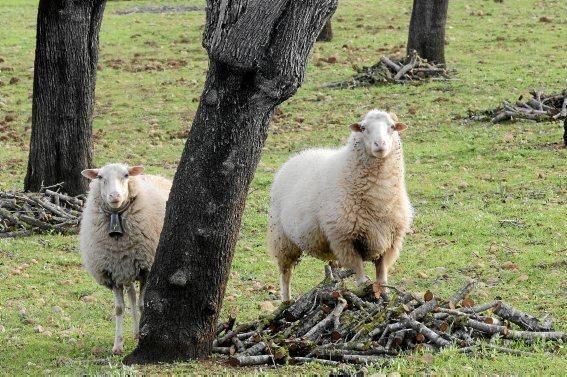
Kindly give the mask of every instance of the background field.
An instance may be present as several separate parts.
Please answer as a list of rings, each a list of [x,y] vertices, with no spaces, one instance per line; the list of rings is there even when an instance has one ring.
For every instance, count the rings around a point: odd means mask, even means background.
[[[281,106],[282,114],[273,123],[261,162],[252,183],[223,311],[237,306],[241,322],[260,314],[259,303],[278,305],[277,269],[264,252],[269,190],[275,170],[293,153],[311,146],[337,146],[348,138],[348,126],[372,107],[394,110],[409,127],[404,139],[408,189],[417,214],[413,228],[390,282],[414,293],[429,289],[445,298],[471,277],[480,281],[472,299],[485,302],[497,296],[528,312],[557,319],[559,329],[567,331],[567,150],[560,147],[561,125],[557,123],[494,124],[464,122],[468,110],[492,108],[505,99],[514,100],[532,88],[553,92],[563,89],[567,73],[567,4],[564,0],[497,2],[484,0],[450,1],[446,53],[447,63],[458,71],[459,81],[413,86],[387,86],[345,90],[328,90],[323,85],[352,76],[354,66],[373,65],[381,56],[403,53],[412,1],[341,1],[334,19],[334,41],[315,45],[304,84],[295,97]],[[145,165],[148,172],[172,177],[196,109],[207,69],[207,56],[200,44],[204,18],[204,1],[166,1],[159,4],[199,6],[201,10],[183,13],[118,15],[117,9],[156,5],[154,1],[108,2],[102,27],[94,125],[96,165],[117,161]],[[235,370],[213,362],[147,367],[122,367],[119,358],[109,356],[113,338],[112,294],[96,284],[81,267],[76,236],[37,236],[18,240],[0,240],[0,375],[28,374],[239,373],[327,373],[331,368],[315,366]],[[31,100],[37,0],[0,0],[0,119],[16,118],[0,128],[0,190],[21,189],[26,167],[31,123]],[[563,374],[567,369],[565,345],[553,348],[541,343],[534,357],[518,357],[488,352],[474,356],[463,356],[452,350],[428,357],[419,354],[394,360],[392,365],[370,371],[437,374]],[[294,292],[303,292],[322,278],[323,263],[306,257],[295,272]],[[134,340],[127,337],[126,352],[134,348]],[[336,56],[336,63],[326,63],[327,58]],[[503,219],[516,221],[501,225]]]

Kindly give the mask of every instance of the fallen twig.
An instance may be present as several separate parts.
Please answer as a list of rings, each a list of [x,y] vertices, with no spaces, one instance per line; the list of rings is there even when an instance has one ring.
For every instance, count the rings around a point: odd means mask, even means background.
[[[504,319],[516,324],[525,330],[536,331],[551,331],[551,322],[541,324],[538,319],[507,304],[503,302],[498,301],[494,308],[494,313]]]

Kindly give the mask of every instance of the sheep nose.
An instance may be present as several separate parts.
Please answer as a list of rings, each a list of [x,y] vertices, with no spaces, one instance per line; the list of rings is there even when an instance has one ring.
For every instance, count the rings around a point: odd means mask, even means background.
[[[120,200],[121,198],[121,194],[117,192],[113,192],[108,195],[110,200],[111,201],[116,202]]]
[[[382,150],[385,149],[386,143],[383,141],[380,142],[376,141],[375,143],[374,141],[375,148],[376,146],[378,150]]]

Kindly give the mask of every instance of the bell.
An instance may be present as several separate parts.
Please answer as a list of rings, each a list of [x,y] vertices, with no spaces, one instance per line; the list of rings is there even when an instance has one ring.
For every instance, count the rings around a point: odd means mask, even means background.
[[[117,213],[111,213],[110,217],[109,232],[109,236],[118,238],[119,237],[123,235],[123,228],[122,228],[120,215]]]

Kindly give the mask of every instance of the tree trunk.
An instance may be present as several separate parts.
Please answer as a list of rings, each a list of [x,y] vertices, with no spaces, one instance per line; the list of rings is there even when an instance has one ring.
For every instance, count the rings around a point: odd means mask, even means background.
[[[80,174],[82,170],[91,167],[92,155],[92,120],[100,28],[106,0],[87,0],[83,1],[61,0],[40,0],[37,19],[37,28],[32,111],[32,130],[27,173],[24,184],[25,190],[37,191],[42,187],[64,182],[64,191],[73,195],[84,193],[88,187],[88,182]]]
[[[149,275],[138,347],[123,361],[128,364],[166,362],[204,357],[210,355],[217,321],[225,290],[249,185],[260,157],[267,134],[269,121],[276,106],[294,94],[303,81],[308,54],[323,24],[336,8],[337,0],[307,0],[301,1],[275,0],[269,3],[235,0],[231,2],[208,0],[204,44],[209,54],[209,69],[199,107],[174,179],[154,266]]]
[[[326,41],[331,41],[333,36],[331,19],[329,19],[325,24],[322,29],[318,37],[317,36],[317,41],[323,41],[328,42]]]
[[[409,30],[407,49],[408,56],[412,50],[416,50],[419,55],[431,62],[440,63],[445,63],[444,50],[446,20],[449,0],[414,0]]]

